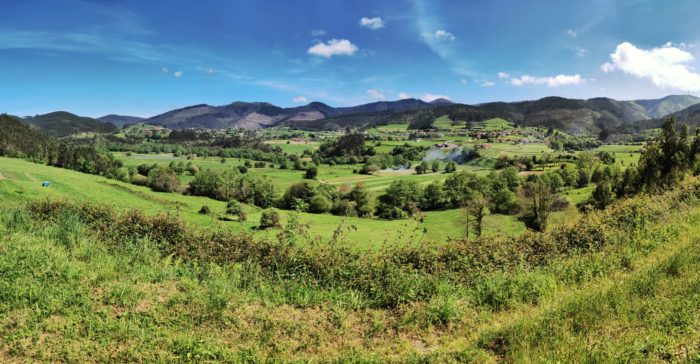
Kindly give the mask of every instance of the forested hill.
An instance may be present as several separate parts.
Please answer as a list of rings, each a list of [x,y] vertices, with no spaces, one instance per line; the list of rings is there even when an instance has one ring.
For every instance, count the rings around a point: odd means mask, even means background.
[[[17,117],[5,114],[0,114],[0,155],[28,158],[34,160],[45,160],[47,152],[55,147],[55,141],[51,137],[44,133],[36,130],[23,122]]]
[[[23,121],[45,132],[54,136],[61,137],[87,132],[106,133],[114,132],[118,129],[114,124],[87,117],[82,117],[68,112],[60,111],[24,118]]]

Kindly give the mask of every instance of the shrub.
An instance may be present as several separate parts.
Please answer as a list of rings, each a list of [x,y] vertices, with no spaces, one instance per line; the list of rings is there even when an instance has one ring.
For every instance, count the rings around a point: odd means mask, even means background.
[[[162,192],[171,192],[175,191],[180,188],[180,183],[176,173],[170,169],[166,167],[160,167],[160,166],[149,171],[148,180],[148,184],[152,190]]]
[[[331,201],[325,196],[319,194],[315,196],[310,200],[309,205],[309,211],[316,213],[323,213],[327,212],[331,209],[332,205]]]
[[[226,208],[226,214],[233,215],[238,215],[242,212],[242,208],[241,203],[235,200],[232,200],[227,203]]]
[[[261,214],[260,225],[260,229],[275,228],[279,228],[281,225],[279,212],[274,209],[266,209]]]
[[[318,173],[318,169],[315,167],[311,167],[306,169],[305,176],[306,179],[316,179]]]
[[[210,209],[207,205],[203,205],[198,212],[199,214],[206,215],[210,214],[211,210]]]
[[[372,174],[379,171],[380,169],[380,167],[378,165],[374,164],[364,164],[359,171],[360,174]]]

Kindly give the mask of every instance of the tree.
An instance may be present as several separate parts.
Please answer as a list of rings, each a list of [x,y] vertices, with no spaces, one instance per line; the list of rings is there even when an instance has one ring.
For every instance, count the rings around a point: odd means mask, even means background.
[[[368,193],[363,183],[357,183],[353,188],[348,194],[342,197],[348,200],[354,202],[357,215],[361,217],[367,217],[372,215],[372,209],[370,205],[370,198]]]
[[[482,235],[483,225],[483,219],[488,213],[489,200],[484,195],[478,194],[469,200],[465,203],[467,214],[474,217],[473,223],[476,236],[479,237]],[[469,226],[467,226],[467,239],[469,235]],[[467,220],[469,225],[469,218],[468,220]]]
[[[530,204],[530,212],[529,221],[531,226],[537,230],[542,231],[546,230],[549,216],[554,198],[554,192],[548,184],[538,178],[536,181],[528,183],[525,189],[526,196],[529,198]]]
[[[415,170],[417,174],[422,174],[426,173],[429,169],[430,168],[427,162],[426,161],[422,161],[419,165],[415,167]]]
[[[315,167],[311,167],[306,169],[305,176],[306,179],[316,179],[318,173],[318,169]]]
[[[326,197],[320,194],[317,194],[310,200],[309,205],[309,211],[315,213],[324,213],[329,211],[332,207],[332,202]]]
[[[615,199],[615,194],[613,191],[613,187],[609,179],[605,179],[597,184],[591,196],[591,201],[596,208],[600,209],[604,209],[612,203]]]
[[[452,173],[456,171],[456,164],[454,161],[450,160],[450,161],[446,163],[444,171],[446,172],[444,173]]]
[[[408,181],[403,179],[399,179],[392,182],[383,195],[378,198],[377,215],[386,219],[394,219],[401,218],[412,215],[418,211],[423,192],[420,186],[414,181]]]
[[[444,208],[446,204],[445,199],[445,195],[443,189],[442,182],[436,181],[425,187],[421,203],[421,209],[425,211],[431,210],[435,210],[439,209]]]
[[[180,188],[180,183],[178,178],[175,172],[170,169],[166,167],[160,166],[151,170],[148,175],[148,183],[152,190],[162,192],[171,192],[175,191]]]
[[[440,164],[439,160],[433,160],[431,164],[431,169],[433,173],[435,173],[439,171],[439,168]]]

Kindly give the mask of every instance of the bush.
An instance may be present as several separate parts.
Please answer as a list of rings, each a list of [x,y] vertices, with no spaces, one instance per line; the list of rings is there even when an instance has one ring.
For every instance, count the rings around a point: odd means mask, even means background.
[[[172,192],[178,190],[180,186],[180,182],[176,173],[172,170],[166,167],[158,167],[151,170],[148,175],[148,184],[152,190],[162,192]]]
[[[281,225],[279,212],[274,209],[267,209],[262,212],[260,222],[259,229],[275,228],[279,228]]]
[[[318,169],[315,167],[311,167],[307,169],[306,168],[305,177],[307,179],[316,179],[318,173]]]
[[[332,205],[331,201],[325,196],[319,194],[315,196],[310,200],[309,205],[309,211],[316,213],[323,213],[327,212],[331,209]]]
[[[209,207],[206,205],[205,205],[201,207],[198,213],[203,215],[207,215],[211,212]]]
[[[232,200],[227,203],[226,208],[226,214],[233,215],[238,215],[242,212],[242,208],[241,203],[235,200]]]

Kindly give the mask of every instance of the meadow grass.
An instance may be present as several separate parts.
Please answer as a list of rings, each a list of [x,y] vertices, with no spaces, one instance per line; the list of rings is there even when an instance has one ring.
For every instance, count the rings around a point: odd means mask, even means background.
[[[455,251],[419,256],[393,255],[390,250],[375,253],[377,267],[362,266],[322,285],[295,275],[304,273],[290,265],[295,274],[266,274],[273,267],[263,257],[221,264],[192,261],[162,252],[162,246],[144,237],[117,236],[109,241],[70,208],[52,210],[42,220],[17,202],[0,210],[0,360],[53,362],[658,362],[658,361],[692,361],[699,358],[700,333],[696,330],[700,308],[700,189],[696,180],[692,186],[660,197],[639,197],[586,217],[580,226],[565,231],[531,235],[521,239],[523,256],[500,255],[507,241],[485,241],[464,247],[466,255]],[[383,288],[374,292],[341,288],[341,283],[364,271],[383,267],[376,276],[365,277]],[[481,262],[468,270],[420,264],[457,254],[462,260]],[[398,300],[385,308],[371,297],[383,297],[388,291],[398,295]],[[319,260],[334,247],[316,247],[306,252]],[[527,253],[528,247],[542,249],[543,253]],[[396,258],[410,263],[392,265]]]
[[[78,201],[98,202],[124,210],[137,209],[148,214],[166,213],[178,216],[197,225],[252,233],[263,236],[273,236],[274,232],[257,230],[262,209],[251,205],[242,204],[248,218],[245,222],[219,220],[224,216],[226,203],[205,197],[155,192],[145,187],[69,170],[37,164],[18,159],[0,158],[0,172],[4,177],[0,182],[0,201],[8,205],[15,201],[51,198],[62,198]],[[424,223],[414,219],[396,220],[385,220],[335,216],[328,214],[299,213],[299,222],[308,225],[309,234],[325,240],[331,239],[337,228],[342,225],[355,227],[346,237],[358,249],[377,249],[384,245],[419,241],[432,244],[445,244],[449,239],[463,237],[466,233],[466,218],[462,210],[426,211]],[[331,177],[325,182],[338,186],[362,183],[373,193],[378,193],[399,177],[425,184],[446,178],[447,174],[437,173],[414,175],[372,176],[353,174],[349,166],[335,166],[319,174],[321,179]],[[485,236],[501,235],[513,236],[524,232],[524,225],[513,216],[489,215],[485,221]],[[251,174],[267,175],[281,188],[303,180],[301,172],[266,168],[259,169],[251,168]],[[132,162],[146,160],[150,162],[168,164],[171,159],[157,156],[151,159],[128,159]],[[209,215],[200,215],[199,210],[206,205],[214,212]],[[40,187],[43,180],[51,181],[51,188]],[[288,211],[280,211],[284,222],[288,219]],[[213,167],[228,168],[219,164],[210,161]]]

